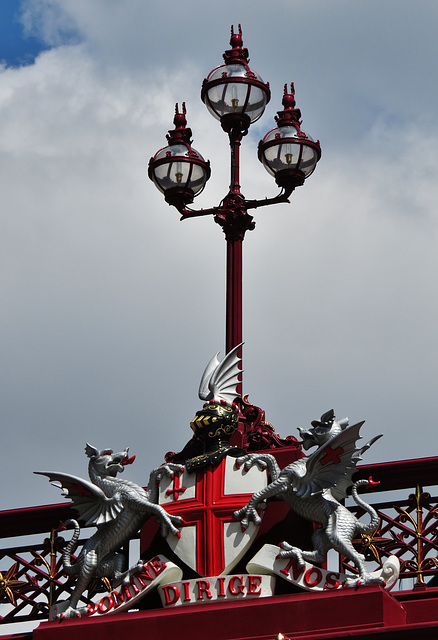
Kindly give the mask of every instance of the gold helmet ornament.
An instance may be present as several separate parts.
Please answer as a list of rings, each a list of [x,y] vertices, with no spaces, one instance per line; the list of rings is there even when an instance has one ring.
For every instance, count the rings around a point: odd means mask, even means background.
[[[186,462],[186,468],[190,472],[210,464],[214,465],[227,455],[241,455],[242,449],[230,446],[229,439],[238,428],[238,406],[235,401],[238,397],[237,388],[241,371],[239,366],[241,360],[237,353],[242,345],[240,344],[235,347],[220,361],[217,353],[209,362],[202,376],[199,389],[199,398],[204,401],[203,408],[197,412],[190,425],[196,436],[202,441],[204,448],[204,453]]]

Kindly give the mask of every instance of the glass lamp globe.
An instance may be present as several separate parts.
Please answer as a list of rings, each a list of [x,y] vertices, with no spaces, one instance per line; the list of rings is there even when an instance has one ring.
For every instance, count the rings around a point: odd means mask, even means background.
[[[262,79],[258,74],[251,70],[248,64],[248,50],[242,47],[242,32],[239,24],[239,33],[235,34],[233,28],[230,43],[232,49],[224,53],[225,64],[212,70],[203,83],[201,94],[201,98],[212,115],[221,122],[223,129],[228,132],[232,129],[240,127],[241,131],[246,131],[250,125],[261,117],[270,98],[270,92],[269,85],[264,83]]]
[[[191,130],[186,127],[185,106],[183,103],[183,112],[179,113],[177,104],[174,121],[175,130],[169,131],[167,138],[170,144],[158,151],[149,161],[148,176],[163,194],[168,203],[181,208],[193,202],[194,197],[201,193],[211,173],[209,162],[204,160],[201,154],[191,147]]]
[[[315,141],[301,129],[299,119],[301,115],[299,109],[295,109],[294,91],[291,85],[291,93],[287,93],[286,86],[283,100],[284,110],[278,113],[276,118],[278,126],[267,133],[259,143],[258,154],[259,159],[270,174],[275,177],[277,184],[281,187],[286,188],[291,187],[292,189],[303,184],[305,179],[312,174],[321,156],[321,150],[319,141]]]

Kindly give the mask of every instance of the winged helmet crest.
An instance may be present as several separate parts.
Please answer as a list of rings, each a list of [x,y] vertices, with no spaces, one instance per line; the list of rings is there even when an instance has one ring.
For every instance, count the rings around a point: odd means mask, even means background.
[[[238,354],[243,342],[235,347],[225,355],[223,359],[219,360],[219,352],[213,356],[207,365],[202,376],[199,388],[199,398],[205,402],[213,401],[216,403],[226,402],[228,404],[232,404],[238,395],[236,386],[240,383],[239,376],[242,372],[240,368],[241,358]]]

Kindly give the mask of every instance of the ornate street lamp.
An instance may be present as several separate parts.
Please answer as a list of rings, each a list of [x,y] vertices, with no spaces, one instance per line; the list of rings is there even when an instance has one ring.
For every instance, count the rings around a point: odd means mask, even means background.
[[[231,154],[231,177],[229,191],[219,205],[208,209],[195,210],[188,207],[202,190],[210,176],[210,165],[191,146],[192,131],[187,127],[185,103],[180,113],[176,104],[174,123],[175,128],[167,134],[169,145],[159,151],[150,159],[148,173],[149,177],[163,194],[168,204],[175,206],[181,214],[181,220],[213,214],[215,222],[223,228],[227,244],[226,344],[226,353],[242,342],[242,246],[246,231],[254,229],[255,224],[248,210],[272,204],[289,202],[289,197],[295,188],[303,184],[305,180],[314,170],[321,155],[320,143],[316,142],[300,128],[301,111],[295,108],[294,87],[288,93],[286,84],[282,103],[284,109],[278,112],[276,119],[277,127],[268,132],[259,144],[258,157],[269,173],[274,176],[281,191],[277,196],[260,200],[246,200],[240,190],[240,145],[251,124],[261,117],[270,98],[269,84],[265,83],[249,66],[248,50],[243,47],[242,33],[240,25],[237,34],[231,29],[230,49],[223,54],[225,64],[219,66],[209,73],[202,85],[201,98],[212,115],[219,120],[224,131],[228,134]]]
[[[195,196],[201,193],[211,173],[210,166],[195,149],[191,148],[191,141],[192,131],[186,127],[187,122],[185,116],[186,112],[185,103],[182,103],[182,114],[176,105],[174,121],[175,129],[168,132],[167,139],[170,144],[156,153],[149,166],[149,176],[156,186],[164,195],[166,201],[180,210],[192,202]]]
[[[275,119],[278,126],[267,133],[259,143],[258,156],[268,172],[275,177],[277,185],[285,189],[302,185],[305,179],[312,174],[321,155],[320,141],[316,142],[300,128],[300,122],[301,114],[300,110],[295,108],[294,87],[292,82],[290,93],[287,92],[287,86],[285,84],[283,102],[284,110],[278,112]]]

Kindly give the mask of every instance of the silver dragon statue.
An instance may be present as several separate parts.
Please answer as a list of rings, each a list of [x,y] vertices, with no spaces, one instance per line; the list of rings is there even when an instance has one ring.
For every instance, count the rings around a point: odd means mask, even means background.
[[[169,463],[151,471],[147,490],[128,480],[118,478],[117,474],[122,473],[125,466],[134,462],[135,456],[129,457],[128,449],[115,453],[110,449],[99,450],[87,443],[85,450],[89,460],[89,475],[91,482],[72,475],[58,472],[34,472],[48,477],[52,483],[57,483],[64,491],[64,496],[72,500],[73,506],[78,513],[78,519],[84,522],[85,527],[94,525],[98,530],[85,542],[74,564],[71,557],[78,545],[80,526],[77,520],[71,519],[64,523],[65,528],[74,527],[73,537],[64,549],[63,556],[64,571],[68,575],[77,575],[77,580],[72,596],[62,608],[57,618],[69,618],[81,616],[81,609],[77,607],[81,596],[93,577],[105,577],[113,580],[113,586],[120,584],[142,568],[141,560],[129,570],[125,569],[126,560],[124,555],[119,551],[123,544],[135,535],[149,517],[155,515],[161,524],[161,532],[165,537],[169,532],[180,537],[179,527],[183,520],[177,516],[169,515],[158,503],[158,480],[165,475],[172,476],[175,470],[181,471],[181,465]]]
[[[334,549],[348,558],[355,566],[359,575],[348,579],[346,586],[384,582],[383,578],[371,576],[367,570],[363,555],[357,552],[352,543],[353,539],[372,533],[378,526],[379,518],[375,510],[358,496],[358,487],[376,483],[371,479],[358,481],[353,484],[351,478],[362,455],[381,435],[377,436],[359,450],[355,444],[360,438],[359,432],[363,422],[350,426],[347,418],[337,421],[331,409],[322,416],[320,421],[314,421],[308,430],[298,429],[303,440],[303,448],[307,450],[314,446],[318,447],[315,452],[290,464],[281,470],[271,454],[248,454],[237,459],[237,463],[248,469],[255,465],[269,469],[272,481],[266,488],[254,494],[246,505],[234,514],[245,530],[251,520],[257,524],[261,521],[256,508],[269,498],[277,497],[286,501],[290,508],[300,516],[321,525],[312,535],[314,551],[304,551],[285,542],[281,542],[279,557],[287,558],[295,557],[300,567],[306,563],[323,563],[329,549]],[[352,494],[354,501],[370,515],[370,523],[361,523],[339,500],[345,498],[348,486],[352,486]]]

